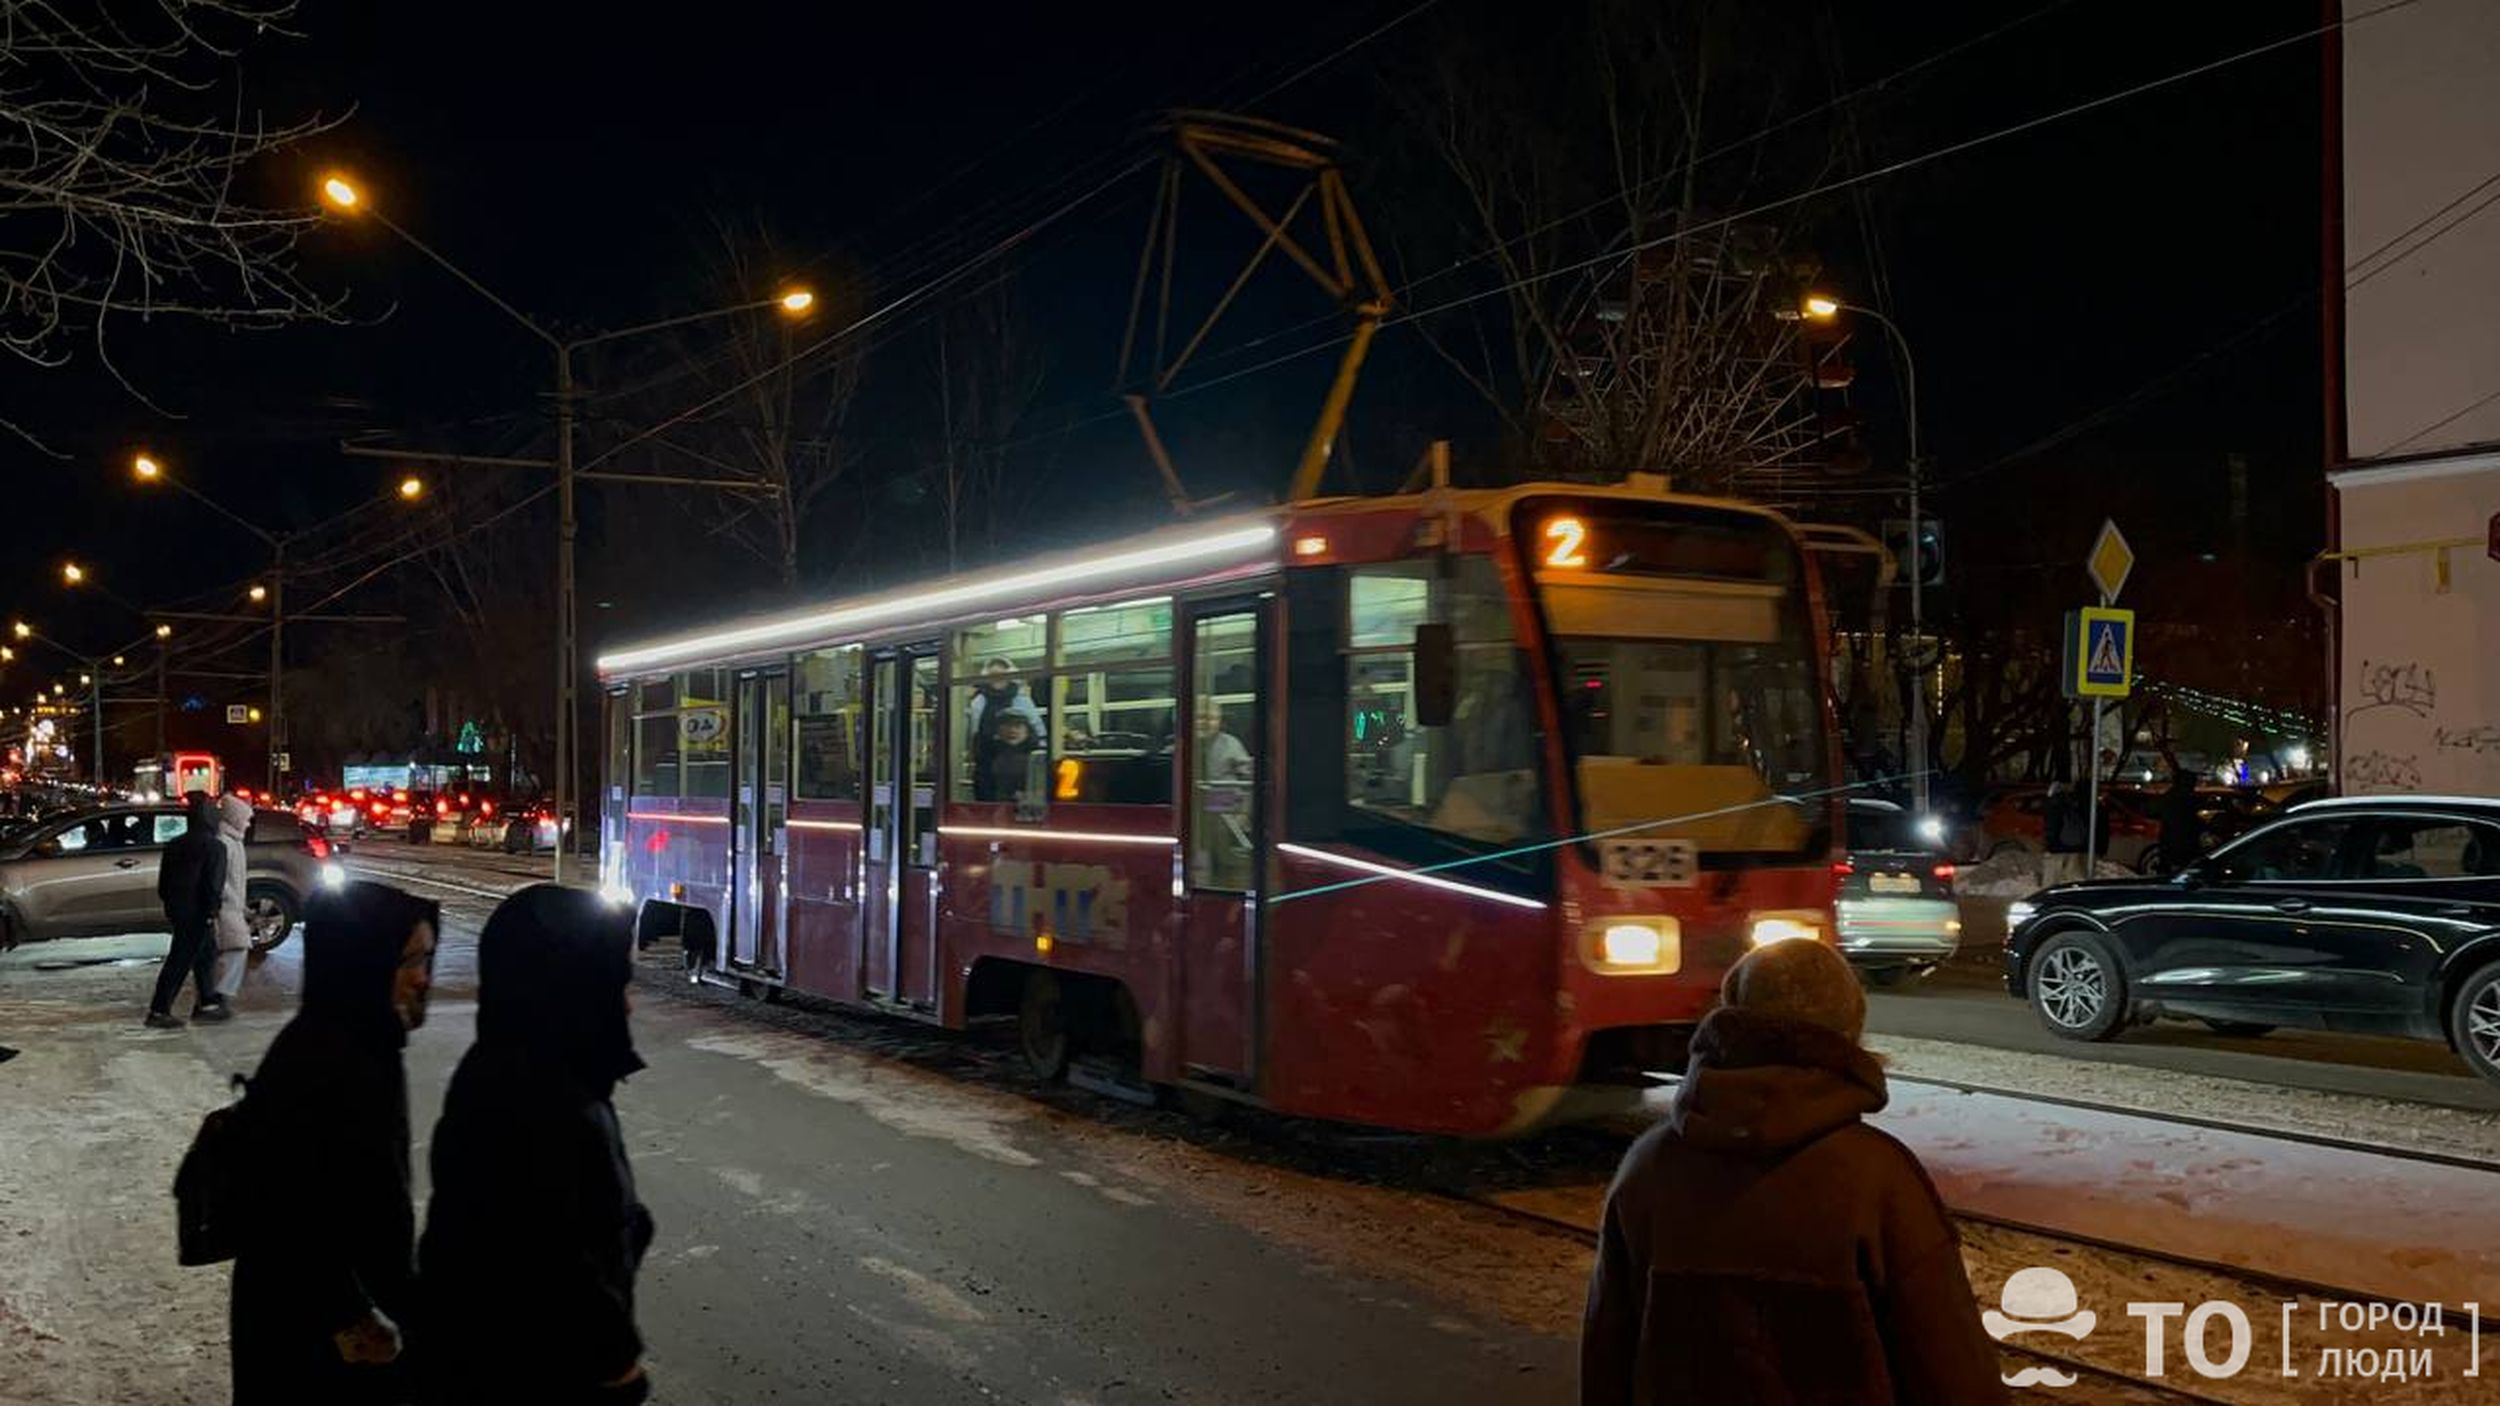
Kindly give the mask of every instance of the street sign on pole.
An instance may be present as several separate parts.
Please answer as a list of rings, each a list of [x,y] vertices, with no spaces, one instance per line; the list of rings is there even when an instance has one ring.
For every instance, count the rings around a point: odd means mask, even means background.
[[[225,710],[225,721],[231,725],[243,725],[249,722],[249,706],[241,704],[227,704]]]
[[[2106,605],[2115,603],[2135,561],[2135,554],[2113,520],[2105,520],[2086,561],[2087,571]]]
[[[2125,698],[2131,693],[2134,614],[2131,610],[2099,607],[2074,611],[2068,616],[2062,652],[2064,663],[2063,690],[2069,698]]]

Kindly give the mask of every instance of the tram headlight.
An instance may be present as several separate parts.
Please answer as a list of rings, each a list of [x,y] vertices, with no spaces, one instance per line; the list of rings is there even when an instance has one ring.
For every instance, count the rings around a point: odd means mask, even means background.
[[[1611,917],[1590,924],[1585,931],[1582,952],[1584,964],[1601,974],[1651,974],[1675,972],[1680,966],[1680,924],[1670,916]]]
[[[1821,940],[1827,928],[1827,921],[1822,913],[1811,910],[1758,912],[1749,918],[1747,929],[1748,944],[1754,947],[1762,947],[1776,942],[1794,940]]]

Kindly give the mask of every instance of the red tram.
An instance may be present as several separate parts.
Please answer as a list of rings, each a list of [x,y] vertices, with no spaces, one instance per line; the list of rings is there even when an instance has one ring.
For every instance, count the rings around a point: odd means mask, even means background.
[[[601,878],[649,937],[676,933],[700,978],[793,989],[960,1026],[982,1017],[1014,1017],[1026,1059],[1050,1076],[1076,1057],[1135,1081],[1325,1118],[1462,1135],[1502,1135],[1626,1104],[1673,1053],[1749,942],[1830,939],[1838,764],[1825,684],[1819,585],[1800,531],[1764,509],[1624,488],[1535,485],[1299,504],[616,649],[598,659],[608,704]]]

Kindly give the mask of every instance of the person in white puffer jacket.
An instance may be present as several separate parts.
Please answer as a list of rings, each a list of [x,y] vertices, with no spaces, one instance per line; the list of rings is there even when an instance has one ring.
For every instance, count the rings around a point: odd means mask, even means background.
[[[214,925],[216,953],[213,983],[218,994],[230,1002],[240,989],[248,962],[251,939],[246,905],[247,859],[244,842],[254,811],[249,802],[229,792],[218,801],[218,840],[227,855],[225,882]]]

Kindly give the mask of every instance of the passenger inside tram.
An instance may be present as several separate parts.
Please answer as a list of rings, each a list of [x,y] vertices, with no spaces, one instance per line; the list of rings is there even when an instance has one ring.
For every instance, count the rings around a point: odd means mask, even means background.
[[[1016,802],[1026,799],[1033,768],[1032,760],[1037,754],[1040,743],[1029,721],[1022,713],[1008,712],[998,717],[984,766],[976,775],[976,799]]]

